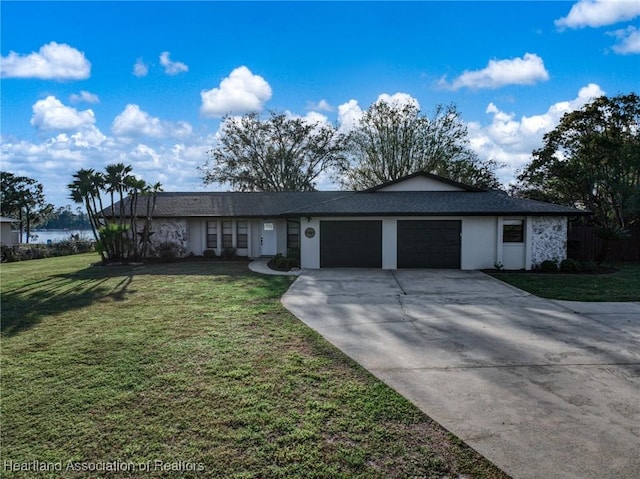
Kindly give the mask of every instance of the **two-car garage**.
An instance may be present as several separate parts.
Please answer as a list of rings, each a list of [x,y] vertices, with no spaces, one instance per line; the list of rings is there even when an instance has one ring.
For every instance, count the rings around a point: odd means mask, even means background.
[[[460,268],[461,220],[398,220],[396,229],[397,245],[397,268]],[[378,268],[382,267],[383,246],[383,220],[328,220],[320,222],[320,267],[351,267]]]

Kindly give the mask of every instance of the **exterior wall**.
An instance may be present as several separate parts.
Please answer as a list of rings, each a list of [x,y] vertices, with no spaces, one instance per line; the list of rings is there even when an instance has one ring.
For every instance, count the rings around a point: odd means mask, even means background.
[[[496,260],[498,247],[497,246],[496,229],[497,217],[463,217],[458,219],[462,219],[461,258],[461,269],[466,270],[481,269],[492,268]]]
[[[0,223],[1,228],[0,237],[0,244],[6,246],[12,246],[18,244],[19,240],[19,232],[12,230],[11,223],[5,222]]]
[[[397,269],[397,219],[408,220],[462,220],[461,257],[461,269],[471,270],[473,269],[492,268],[496,259],[496,217],[426,217],[422,216],[414,217],[337,217],[301,218],[301,264],[303,268],[316,269],[320,268],[320,220],[352,221],[363,220],[382,220],[382,269]],[[316,232],[312,238],[307,237],[304,231],[311,227]]]
[[[320,219],[318,218],[304,217],[300,219],[300,252],[301,268],[318,269],[320,266]],[[313,237],[309,238],[306,232],[312,229],[314,233]],[[322,218],[326,220],[330,218]]]
[[[191,253],[198,256],[202,256],[207,247],[207,222],[216,222],[218,235],[217,244],[214,249],[217,255],[222,254],[222,221],[232,221],[232,244],[237,245],[237,224],[238,220],[247,221],[248,231],[247,248],[236,248],[236,254],[240,256],[246,256],[250,258],[256,258],[261,256],[261,234],[264,221],[273,222],[277,240],[277,253],[286,254],[287,230],[286,219],[278,218],[251,219],[243,218],[232,218],[206,217],[204,218],[192,218],[185,220],[178,219],[172,220],[154,220],[152,230],[156,231],[156,225],[164,223],[162,227],[164,239],[157,241],[173,241],[173,237],[186,237],[182,242],[176,241],[184,247],[187,254]],[[175,234],[167,239],[171,225],[175,225]],[[186,228],[186,234],[182,230]],[[155,240],[156,233],[152,238]]]
[[[189,225],[187,219],[176,218],[174,219],[159,219],[153,220],[152,228],[153,234],[150,239],[151,241],[152,250],[161,243],[166,242],[176,243],[181,249],[181,255],[187,255],[191,250]]]
[[[503,243],[503,258],[501,262],[505,270],[511,270],[530,269],[526,267],[525,244],[513,243]]]
[[[397,220],[461,220],[461,269],[466,270],[493,268],[496,262],[502,263],[505,269],[530,269],[549,259],[559,261],[566,258],[567,217],[529,217],[525,219],[525,243],[503,243],[502,233],[504,217],[446,217],[410,216],[404,217],[344,217],[300,218],[300,249],[302,268],[315,269],[320,268],[320,220],[356,221],[365,219],[382,221],[382,269],[393,269],[397,267]],[[153,226],[152,247],[166,241],[178,244],[186,254],[202,255],[206,247],[206,221],[218,221],[218,246],[215,254],[221,254],[222,230],[222,220],[218,218],[200,218],[184,219],[154,219]],[[236,254],[252,258],[261,257],[261,234],[264,221],[273,222],[276,232],[277,253],[286,254],[287,234],[287,221],[282,218],[248,219],[248,248],[237,249]],[[236,245],[237,219],[233,218],[233,241]],[[315,233],[310,239],[304,232],[311,227]]]
[[[441,182],[434,179],[420,176],[412,178],[379,189],[378,191],[463,191],[463,189],[456,186]]]
[[[524,217],[497,217],[497,244],[496,264],[501,264],[505,270],[510,270],[531,269],[530,262],[531,236],[530,229],[531,221]],[[503,242],[503,229],[505,220],[519,220],[523,222],[524,228],[524,241],[520,243]]]
[[[539,265],[546,260],[560,261],[567,258],[567,217],[539,217],[530,217],[531,229],[531,263],[534,267]]]
[[[198,256],[202,255],[206,247],[206,222],[200,219],[192,218],[188,220],[188,228],[190,241],[189,252]]]

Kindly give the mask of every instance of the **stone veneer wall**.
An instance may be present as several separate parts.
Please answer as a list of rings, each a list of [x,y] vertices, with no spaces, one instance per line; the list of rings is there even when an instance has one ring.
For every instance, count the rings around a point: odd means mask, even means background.
[[[553,260],[559,262],[566,258],[567,252],[567,217],[562,217],[545,216],[543,217],[530,217],[532,236],[532,242],[531,259],[533,267],[538,267],[544,260]]]
[[[168,242],[176,244],[180,250],[179,256],[185,256],[190,250],[190,240],[187,219],[177,219],[156,219],[152,221],[151,230],[154,232],[150,239],[151,240],[152,250],[161,243]]]

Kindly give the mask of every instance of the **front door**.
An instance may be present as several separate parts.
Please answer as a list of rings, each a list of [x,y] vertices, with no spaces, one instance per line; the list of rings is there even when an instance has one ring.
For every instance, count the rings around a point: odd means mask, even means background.
[[[261,256],[275,256],[277,249],[277,234],[275,222],[271,221],[262,221],[261,242]]]

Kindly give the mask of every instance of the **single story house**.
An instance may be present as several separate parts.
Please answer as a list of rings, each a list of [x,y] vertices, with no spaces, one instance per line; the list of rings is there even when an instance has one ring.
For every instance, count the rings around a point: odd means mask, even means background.
[[[20,221],[16,219],[8,217],[0,216],[0,245],[5,246],[13,246],[19,244],[19,231],[17,228],[19,227]]]
[[[548,259],[560,261],[566,257],[568,217],[589,214],[577,209],[533,200],[513,198],[503,192],[483,190],[427,173],[420,172],[362,191],[266,192],[203,192],[199,193],[165,192],[158,194],[152,229],[154,242],[172,241],[189,254],[202,255],[205,250],[214,250],[218,256],[226,249],[233,249],[239,255],[254,258],[299,251],[302,268],[314,269],[324,267],[413,268],[450,268],[467,270],[491,268],[500,263],[506,270],[530,269]]]

